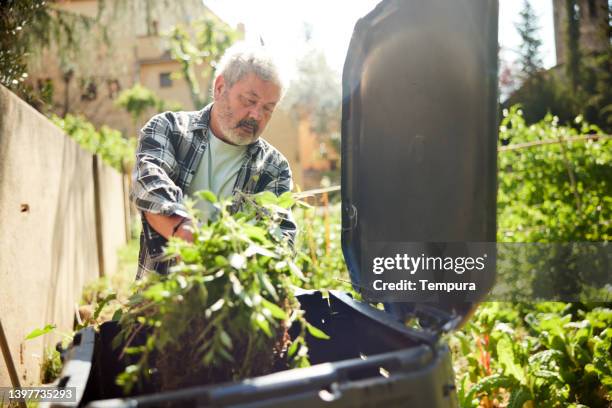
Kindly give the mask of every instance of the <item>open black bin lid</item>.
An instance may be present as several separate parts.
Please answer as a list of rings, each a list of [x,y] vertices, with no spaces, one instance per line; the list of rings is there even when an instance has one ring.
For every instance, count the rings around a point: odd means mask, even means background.
[[[461,242],[495,242],[496,223],[497,75],[497,0],[384,0],[371,12],[357,22],[346,58],[343,75],[342,140],[342,247],[354,286],[363,289],[362,278],[372,266],[363,264],[362,258],[369,245],[382,242],[454,243]],[[431,305],[454,316],[468,313],[469,309],[463,302],[450,301]],[[494,276],[489,276],[489,281],[482,283],[480,301],[492,285]]]

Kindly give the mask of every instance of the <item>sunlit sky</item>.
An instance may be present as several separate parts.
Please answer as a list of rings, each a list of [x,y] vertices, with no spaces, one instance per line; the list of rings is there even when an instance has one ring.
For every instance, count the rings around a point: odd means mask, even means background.
[[[267,47],[275,54],[279,64],[288,80],[295,76],[295,62],[307,49],[304,33],[306,24],[310,26],[312,35],[310,46],[320,48],[325,52],[329,64],[340,74],[355,22],[375,7],[380,0],[204,0],[204,4],[224,20],[234,27],[239,23],[244,23],[246,30],[246,39],[255,41],[262,37]],[[519,20],[519,13],[523,6],[523,0],[500,0],[499,27],[499,41],[502,48],[502,59],[510,61],[516,58],[516,50],[521,41],[514,24]],[[556,61],[554,43],[552,0],[531,0],[531,4],[539,18],[538,24],[541,28],[539,33],[543,43],[541,50],[545,67],[555,66]]]

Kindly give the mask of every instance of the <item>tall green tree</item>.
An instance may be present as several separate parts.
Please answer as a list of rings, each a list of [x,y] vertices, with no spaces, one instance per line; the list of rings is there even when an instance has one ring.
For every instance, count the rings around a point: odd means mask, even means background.
[[[170,42],[172,57],[181,64],[180,76],[184,77],[189,87],[194,108],[199,109],[211,100],[211,95],[205,98],[199,86],[198,71],[201,76],[211,79],[215,66],[224,53],[239,37],[237,32],[210,13],[206,13],[189,26],[181,25],[176,26],[166,35]]]
[[[533,8],[528,0],[524,0],[523,4],[523,8],[520,14],[520,21],[515,26],[522,40],[519,50],[519,64],[522,74],[525,79],[532,77],[541,70],[543,65],[540,53],[540,48],[542,44],[539,34],[538,18]]]
[[[57,45],[58,56],[61,62],[65,62],[72,58],[76,53],[84,53],[89,47],[82,47],[83,33],[88,32],[96,20],[92,18],[68,12],[57,7],[53,2],[42,0],[3,0],[0,9],[0,83],[18,94],[36,107],[45,102],[25,83],[28,76],[28,66],[33,56],[38,55],[44,49],[53,44]]]

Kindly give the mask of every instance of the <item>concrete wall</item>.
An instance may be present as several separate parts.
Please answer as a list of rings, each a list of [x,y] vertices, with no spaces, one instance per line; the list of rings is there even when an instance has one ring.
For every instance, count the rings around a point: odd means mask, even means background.
[[[99,197],[101,220],[99,224],[101,227],[103,259],[103,274],[110,277],[116,270],[118,259],[118,251],[127,241],[127,235],[125,213],[125,200],[123,182],[123,176],[118,172],[112,168],[98,160],[98,171],[100,188],[99,191]]]
[[[60,336],[47,336],[24,342],[25,336],[34,329],[50,323],[56,324],[61,331],[69,333],[72,328],[75,305],[79,300],[84,285],[100,276],[97,228],[101,226],[101,235],[107,240],[101,248],[109,259],[106,273],[110,273],[115,260],[114,250],[125,241],[125,221],[121,178],[114,170],[101,166],[99,183],[101,208],[107,210],[100,221],[96,221],[93,157],[44,117],[0,85],[0,218],[3,224],[0,230],[0,319],[21,384],[37,384],[44,340],[47,345],[54,345]],[[4,360],[0,354],[0,386],[9,386],[10,382]]]

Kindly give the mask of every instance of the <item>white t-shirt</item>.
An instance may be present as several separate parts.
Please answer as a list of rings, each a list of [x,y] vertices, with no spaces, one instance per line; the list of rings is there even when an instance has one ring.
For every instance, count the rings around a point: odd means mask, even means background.
[[[238,173],[245,158],[247,146],[236,146],[227,143],[215,136],[209,128],[208,134],[209,144],[207,151],[204,153],[190,186],[189,194],[202,190],[210,190],[220,199],[226,198],[232,195],[234,186]],[[202,211],[203,220],[214,218],[215,214],[215,209],[210,203],[198,200],[195,207]]]

